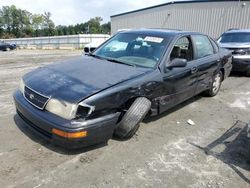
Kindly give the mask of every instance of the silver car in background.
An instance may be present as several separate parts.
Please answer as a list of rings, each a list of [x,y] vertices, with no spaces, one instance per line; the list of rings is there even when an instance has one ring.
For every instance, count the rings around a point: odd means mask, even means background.
[[[233,67],[232,71],[245,73],[248,76],[250,76],[250,29],[230,29],[224,33],[220,36],[217,42],[219,43],[220,47],[228,49],[232,51],[233,57]]]

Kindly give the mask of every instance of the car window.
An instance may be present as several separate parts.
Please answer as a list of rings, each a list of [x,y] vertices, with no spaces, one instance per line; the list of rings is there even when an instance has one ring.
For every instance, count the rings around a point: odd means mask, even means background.
[[[214,54],[214,49],[210,41],[207,36],[201,35],[194,35],[193,38],[194,43],[196,50],[196,57],[197,59],[201,58]]]
[[[108,60],[114,60],[119,61],[124,64],[127,64],[149,68],[154,68],[160,60],[164,53],[170,38],[166,37],[158,36],[153,36],[149,34],[131,33],[119,33],[112,38],[94,52],[95,55],[99,56]]]
[[[232,42],[241,43],[249,43],[250,41],[250,31],[249,33],[245,32],[237,32],[235,33],[226,33],[221,36],[219,40],[220,43],[232,43],[230,42],[234,43]]]
[[[210,37],[210,40],[214,48],[214,52],[217,53],[219,50],[218,44],[212,39]]]
[[[173,48],[172,52],[170,54],[170,59],[171,61],[176,58],[180,58],[185,59],[188,61],[191,61],[193,58],[193,52],[192,45],[191,41],[189,37],[183,37],[179,39],[178,39]]]

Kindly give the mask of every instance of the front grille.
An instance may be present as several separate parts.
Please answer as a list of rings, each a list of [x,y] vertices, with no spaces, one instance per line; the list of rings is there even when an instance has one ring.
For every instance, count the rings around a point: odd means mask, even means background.
[[[227,49],[231,50],[233,55],[243,55],[250,54],[250,51],[248,49],[236,48],[229,48]]]
[[[31,89],[26,86],[25,85],[24,93],[25,99],[30,103],[39,109],[43,110],[45,106],[49,99],[49,97],[47,97],[38,93]]]

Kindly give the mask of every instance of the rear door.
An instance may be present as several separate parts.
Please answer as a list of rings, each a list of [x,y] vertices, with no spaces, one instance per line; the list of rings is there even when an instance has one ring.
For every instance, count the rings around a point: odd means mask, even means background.
[[[194,48],[194,58],[196,62],[197,68],[198,69],[197,76],[198,80],[197,81],[197,87],[195,93],[196,94],[197,94],[209,88],[210,84],[212,83],[212,79],[215,73],[218,71],[220,62],[220,57],[217,50],[214,48],[209,38],[205,35],[204,35],[194,34],[196,35],[192,35],[192,39]]]

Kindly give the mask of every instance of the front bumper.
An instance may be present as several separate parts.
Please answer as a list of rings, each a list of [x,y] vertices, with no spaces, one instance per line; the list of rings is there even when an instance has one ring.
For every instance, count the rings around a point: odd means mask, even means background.
[[[234,56],[233,59],[233,67],[232,71],[239,72],[250,73],[250,57],[248,58],[247,56],[246,58],[243,56]]]
[[[96,144],[108,141],[112,136],[118,120],[120,114],[119,112],[91,120],[83,121],[71,120],[67,120],[53,114],[49,112],[40,110],[36,108],[26,101],[22,94],[19,90],[16,90],[13,95],[18,115],[26,122],[26,124],[32,131],[46,139],[54,143],[62,146],[66,148],[78,148],[85,147]],[[87,136],[83,138],[71,139],[73,138],[65,138],[52,133],[53,128],[66,132],[71,133],[82,131],[87,131]]]

